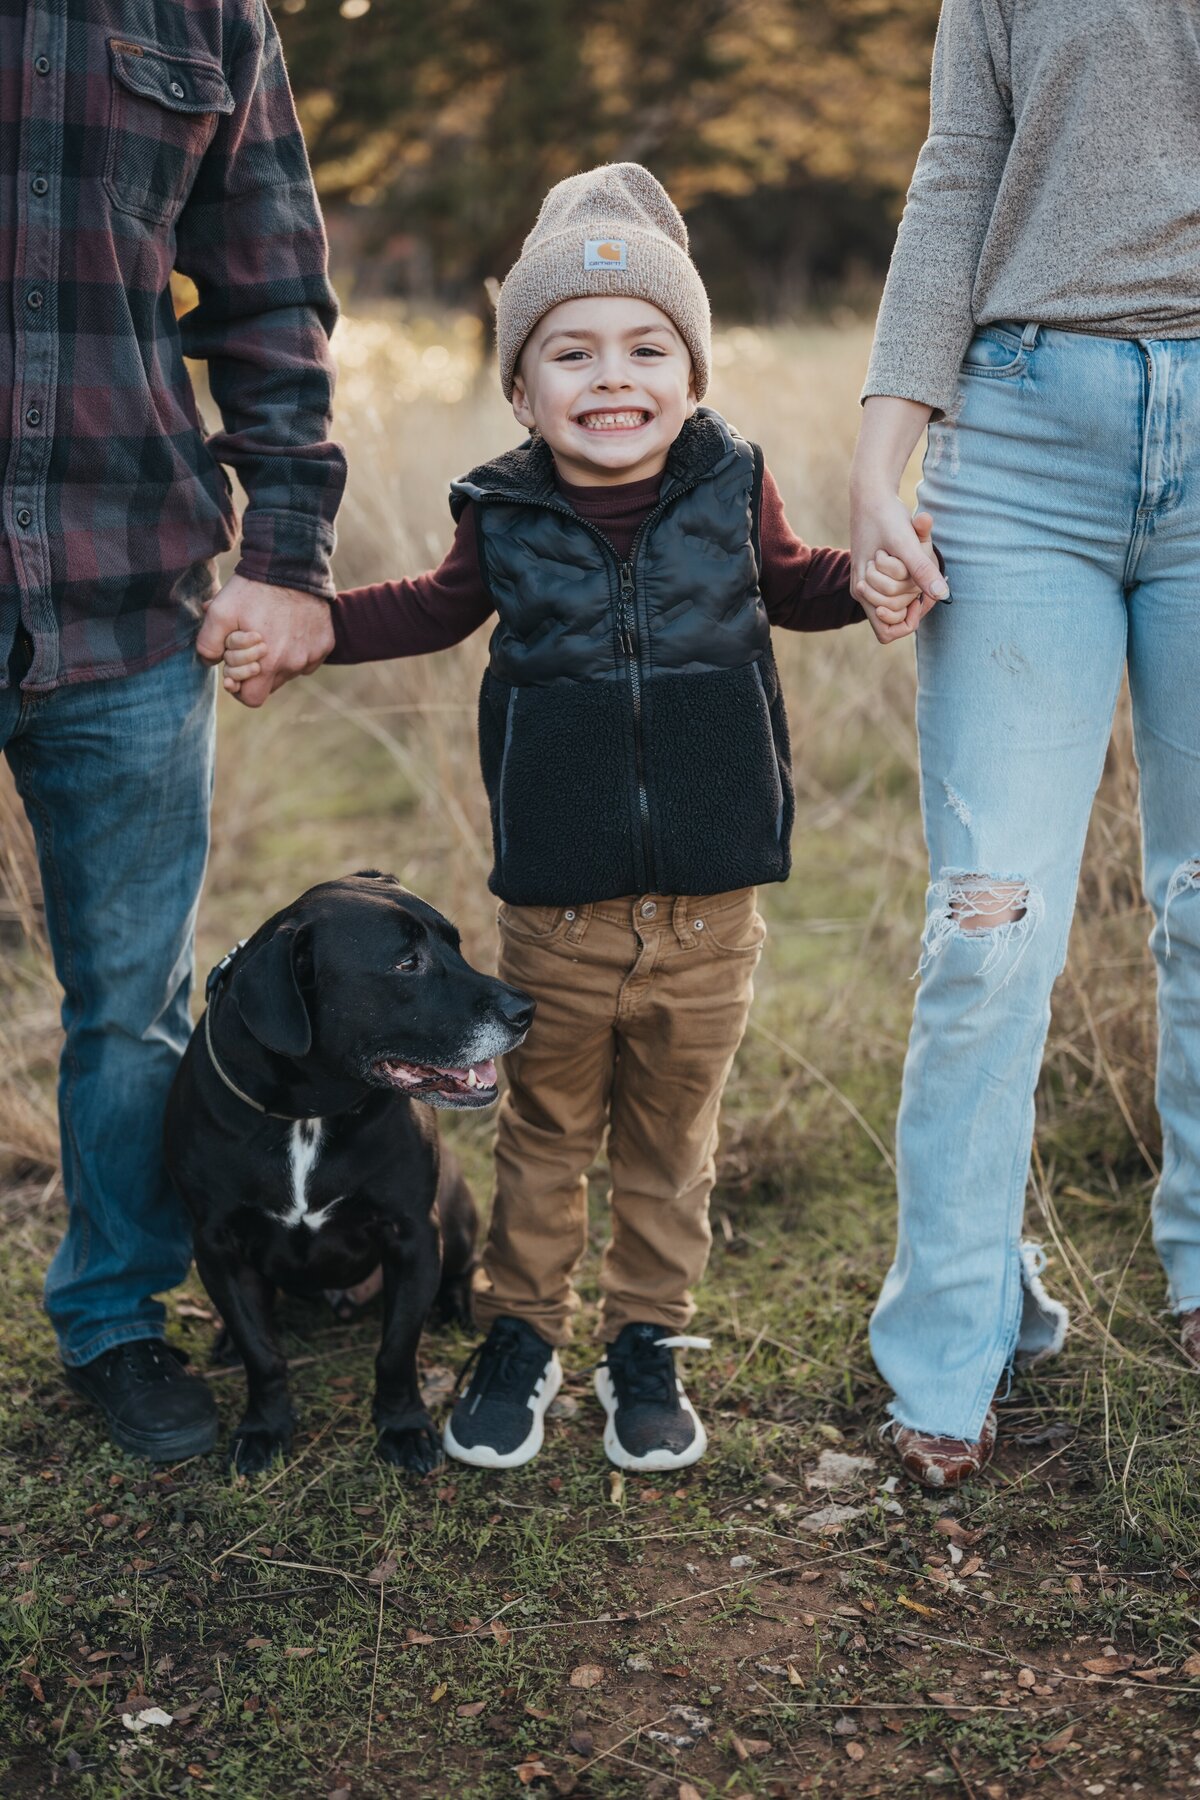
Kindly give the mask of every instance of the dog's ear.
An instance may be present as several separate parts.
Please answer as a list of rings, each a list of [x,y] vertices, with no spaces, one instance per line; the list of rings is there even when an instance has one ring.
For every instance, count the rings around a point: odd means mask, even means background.
[[[300,983],[299,964],[308,951],[307,936],[304,927],[283,927],[236,966],[231,996],[244,1023],[261,1045],[278,1054],[292,1058],[306,1055],[312,1044],[312,1025]]]

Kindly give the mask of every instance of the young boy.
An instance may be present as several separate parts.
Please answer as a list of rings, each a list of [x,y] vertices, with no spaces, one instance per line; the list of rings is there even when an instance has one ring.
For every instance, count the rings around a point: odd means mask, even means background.
[[[421,654],[457,643],[498,612],[479,707],[480,758],[491,806],[502,977],[538,1000],[527,1041],[507,1058],[495,1153],[496,1191],[475,1304],[486,1338],[444,1433],[448,1455],[484,1467],[515,1467],[537,1454],[577,1301],[571,1280],[587,1245],[587,1172],[607,1128],[613,1234],[601,1268],[603,1362],[596,1375],[607,1456],[623,1469],[672,1469],[698,1460],[707,1436],[675,1372],[673,1349],[707,1341],[683,1336],[711,1244],[708,1214],[721,1095],[745,1027],[764,933],[755,885],[787,877],[793,805],[787,730],[769,628],[834,629],[864,616],[850,595],[848,553],[807,547],[792,532],[760,452],[699,403],[710,373],[710,311],[681,217],[658,182],[638,164],[616,164],[566,179],[552,190],[498,298],[499,375],[528,441],[451,484],[454,545],[436,572],[341,594],[333,610],[336,663]],[[869,571],[879,637],[901,636],[917,594],[900,564]],[[228,686],[255,673],[262,645],[237,633],[228,640]]]

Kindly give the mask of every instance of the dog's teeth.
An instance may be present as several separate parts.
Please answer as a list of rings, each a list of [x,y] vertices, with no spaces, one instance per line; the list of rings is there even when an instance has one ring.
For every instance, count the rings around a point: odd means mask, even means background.
[[[478,1084],[478,1080],[473,1067],[468,1071],[467,1080],[467,1084],[468,1089],[474,1089]]]

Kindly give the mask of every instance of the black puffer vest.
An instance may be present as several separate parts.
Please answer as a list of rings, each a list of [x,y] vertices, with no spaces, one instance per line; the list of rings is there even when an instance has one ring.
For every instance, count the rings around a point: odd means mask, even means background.
[[[479,721],[482,770],[491,805],[495,863],[489,886],[511,904],[572,904],[636,893],[704,894],[783,879],[789,871],[793,803],[788,732],[759,584],[760,453],[710,410],[700,409],[672,445],[659,497],[624,562],[601,530],[583,521],[557,491],[550,450],[536,437],[452,484],[451,505],[457,518],[469,500],[476,510],[480,567],[499,615],[481,691]]]

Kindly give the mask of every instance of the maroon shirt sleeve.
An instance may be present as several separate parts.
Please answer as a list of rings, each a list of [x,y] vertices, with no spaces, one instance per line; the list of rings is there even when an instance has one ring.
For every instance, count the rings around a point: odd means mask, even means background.
[[[430,653],[453,646],[471,635],[495,610],[480,573],[473,507],[468,502],[459,520],[451,547],[439,568],[409,579],[366,586],[339,593],[331,608],[336,645],[326,661],[347,664],[390,659]]]
[[[809,547],[795,534],[785,515],[782,498],[769,470],[764,467],[761,494],[760,535],[762,555],[761,590],[770,624],[793,630],[813,631],[835,629],[865,619],[864,608],[850,596],[851,559],[848,550]]]

